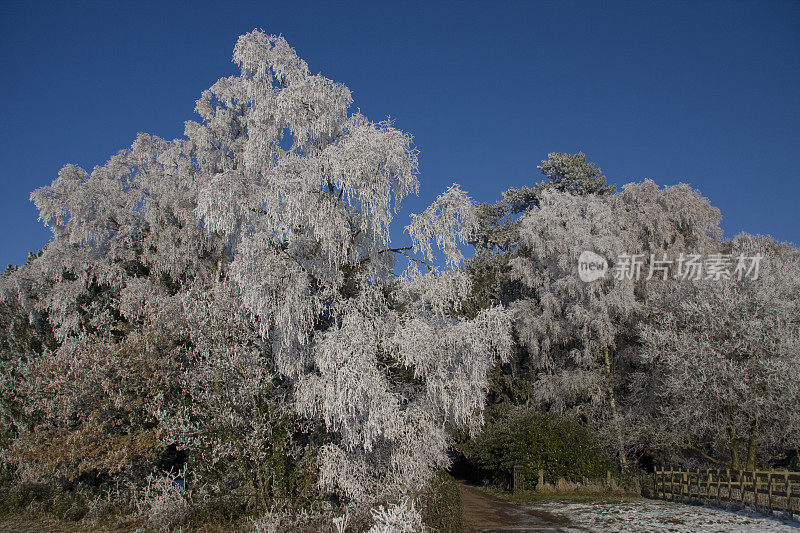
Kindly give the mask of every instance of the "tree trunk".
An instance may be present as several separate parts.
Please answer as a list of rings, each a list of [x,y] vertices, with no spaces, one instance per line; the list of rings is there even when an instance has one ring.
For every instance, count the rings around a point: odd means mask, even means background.
[[[738,445],[735,427],[734,424],[734,417],[731,416],[728,430],[729,436],[729,449],[731,458],[730,463],[730,468],[733,470],[740,470],[741,467],[738,450]]]
[[[617,409],[613,383],[612,368],[612,358],[610,350],[607,346],[603,351],[604,361],[604,366],[606,371],[607,385],[607,390],[609,397],[610,407],[617,440],[618,454],[622,472],[627,472],[627,467],[622,432]]]
[[[746,469],[753,472],[756,468],[757,450],[757,444],[759,432],[759,425],[757,417],[753,419],[751,424],[747,449],[747,460]]]
[[[223,258],[221,254],[215,264],[215,275],[214,273],[215,280],[218,284],[221,280],[222,276],[222,270]]]

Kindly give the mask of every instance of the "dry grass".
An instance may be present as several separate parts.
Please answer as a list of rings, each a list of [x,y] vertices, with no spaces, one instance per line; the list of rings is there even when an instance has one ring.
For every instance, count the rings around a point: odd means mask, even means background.
[[[549,483],[545,482],[534,490],[525,490],[513,493],[493,487],[482,487],[488,492],[504,500],[520,503],[550,501],[557,499],[563,501],[575,501],[594,500],[599,497],[606,498],[641,496],[642,490],[642,482],[638,477],[633,476],[623,479],[612,478],[609,482],[605,480],[585,480],[581,482],[572,482],[561,478],[555,483]]]

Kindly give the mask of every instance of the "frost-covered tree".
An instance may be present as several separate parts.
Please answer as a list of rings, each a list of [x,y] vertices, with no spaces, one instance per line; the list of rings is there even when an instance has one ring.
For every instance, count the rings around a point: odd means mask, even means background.
[[[28,314],[15,301],[1,301],[0,306],[0,450],[6,450],[18,435],[19,428],[24,422],[24,400],[14,389],[14,385],[18,378],[19,367],[25,362],[36,358],[46,347],[53,348],[54,340],[49,324],[45,317],[39,316],[31,320]],[[10,276],[17,269],[9,267],[0,279]],[[0,451],[0,466],[5,466],[3,455]],[[31,259],[37,256],[30,254]]]
[[[547,179],[532,186],[513,187],[502,192],[502,199],[494,204],[480,203],[476,210],[476,231],[470,242],[475,246],[478,253],[501,252],[507,255],[519,246],[518,232],[520,216],[539,205],[539,199],[544,191],[553,191],[569,193],[579,196],[593,195],[604,196],[611,194],[616,190],[615,186],[606,183],[606,178],[593,162],[586,163],[586,156],[582,152],[571,154],[558,152],[549,154],[537,167]]]
[[[90,172],[68,164],[53,183],[31,194],[43,221],[53,229],[53,238],[40,257],[2,283],[5,296],[16,299],[28,312],[48,312],[59,346],[45,355],[48,366],[30,370],[37,383],[50,384],[45,395],[29,380],[30,410],[45,413],[18,450],[20,465],[40,433],[80,435],[105,431],[133,438],[141,434],[146,449],[177,442],[205,464],[259,464],[276,451],[276,423],[288,412],[322,424],[326,436],[317,456],[320,486],[359,501],[374,500],[421,489],[435,470],[447,464],[448,426],[472,430],[479,428],[489,369],[511,346],[505,310],[494,306],[457,319],[470,279],[454,268],[462,259],[458,244],[475,234],[474,204],[459,187],[451,187],[407,227],[414,244],[407,248],[392,248],[389,227],[402,198],[418,191],[417,158],[411,137],[388,122],[375,123],[349,109],[353,100],[347,87],[313,73],[283,38],[255,31],[239,38],[233,57],[241,74],[220,79],[196,101],[201,122],[186,122],[184,138],[168,141],[141,133],[132,146]],[[91,465],[109,472],[125,469],[125,439]],[[419,269],[419,263],[431,263],[436,247],[443,251],[448,269]],[[67,420],[56,413],[57,402],[67,403],[73,416]],[[394,263],[397,256],[409,259],[405,271]],[[71,384],[63,393],[55,384]]]
[[[610,436],[621,465],[625,468],[629,434],[622,429],[625,406],[621,406],[618,390],[632,374],[624,358],[625,348],[633,343],[634,324],[646,314],[645,300],[650,284],[658,283],[658,276],[647,280],[651,256],[658,258],[685,250],[703,251],[716,244],[719,233],[719,212],[695,191],[685,185],[663,188],[648,180],[642,183],[626,185],[621,192],[610,196],[587,195],[583,196],[547,191],[541,193],[537,207],[527,212],[520,222],[520,253],[512,262],[514,272],[530,295],[514,302],[515,329],[522,345],[531,356],[535,369],[535,398],[540,404],[557,411],[576,409]],[[579,259],[584,252],[592,252],[608,261],[609,270],[604,277],[588,282],[579,277]],[[640,277],[633,261],[628,269],[623,262],[635,254],[642,260]]]
[[[672,281],[653,294],[654,316],[643,329],[644,348],[640,353],[658,380],[650,390],[654,399],[654,444],[664,450],[689,450],[706,460],[751,470],[800,446],[800,277],[800,250],[765,237],[741,234],[721,250],[731,276]],[[761,257],[754,271],[752,257]]]
[[[587,163],[585,154],[550,153],[547,159],[542,161],[538,168],[546,179],[532,187],[526,186],[511,188],[503,192],[501,201],[493,204],[482,203],[477,206],[475,220],[476,231],[470,241],[475,251],[475,255],[466,262],[465,269],[472,281],[472,292],[467,312],[475,313],[479,310],[496,305],[508,305],[512,302],[530,297],[529,291],[513,273],[512,262],[517,256],[522,246],[519,233],[522,216],[539,205],[539,198],[546,191],[586,195],[593,194],[603,196],[613,193],[615,187],[607,184],[601,170],[592,163]],[[531,362],[527,352],[517,344],[513,355],[502,369],[494,369],[489,401],[503,411],[503,405],[514,404],[530,405],[534,396]]]

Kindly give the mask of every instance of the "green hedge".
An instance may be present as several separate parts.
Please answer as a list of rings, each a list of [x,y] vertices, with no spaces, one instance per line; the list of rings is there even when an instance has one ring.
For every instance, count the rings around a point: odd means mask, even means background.
[[[598,478],[605,477],[607,470],[616,470],[616,466],[600,448],[590,429],[570,418],[528,410],[514,412],[487,425],[479,436],[465,443],[462,449],[466,458],[482,470],[485,476],[495,482],[510,483],[513,465],[522,465],[528,486],[538,481],[538,471],[544,469],[545,481],[553,483],[562,478],[572,481],[579,481],[583,478]]]

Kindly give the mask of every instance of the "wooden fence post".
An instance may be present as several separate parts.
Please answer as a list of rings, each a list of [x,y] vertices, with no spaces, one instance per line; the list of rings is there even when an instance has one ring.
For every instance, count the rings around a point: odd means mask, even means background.
[[[682,485],[686,485],[682,490],[682,499],[685,501],[689,501],[691,498],[691,470],[686,470],[683,476],[683,481]]]
[[[720,476],[718,471],[716,478],[716,483],[715,487],[716,497],[718,500],[721,499],[720,490],[720,485],[721,487],[720,480]]]
[[[739,484],[740,498],[742,505],[746,504],[746,501],[744,491],[744,477],[743,472],[739,471]]]
[[[654,489],[654,493],[656,498],[663,497],[663,469],[655,469],[654,474],[654,481],[653,485]]]
[[[524,478],[523,467],[520,465],[513,465],[513,492],[518,493],[524,490]]]
[[[733,499],[732,492],[732,479],[730,475],[728,475],[727,478],[727,497],[730,501],[731,500]]]
[[[771,469],[770,471],[767,480],[768,485],[767,490],[768,488],[768,506],[771,510],[772,508],[772,504],[773,482],[773,473]]]
[[[727,489],[727,498],[732,501],[732,487],[731,483],[732,481],[731,477],[730,470],[729,468],[726,468],[725,473],[726,471]]]
[[[674,501],[674,475],[673,470],[670,470],[670,499]]]

